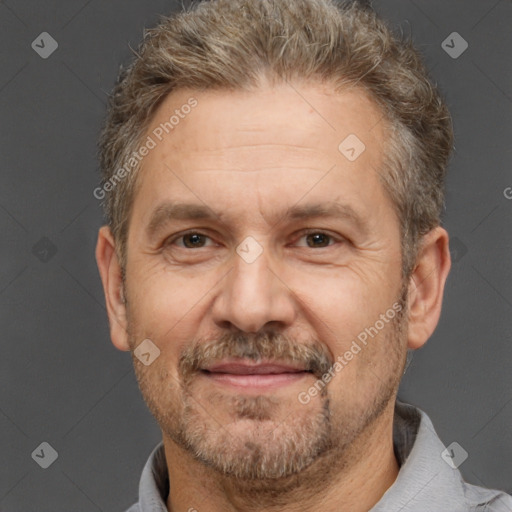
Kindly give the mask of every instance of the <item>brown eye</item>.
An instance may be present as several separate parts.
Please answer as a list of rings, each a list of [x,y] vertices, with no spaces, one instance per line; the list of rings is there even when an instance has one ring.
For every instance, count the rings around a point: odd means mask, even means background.
[[[190,234],[183,235],[182,238],[184,242],[185,247],[189,248],[193,248],[202,247],[204,243],[205,236],[201,234],[197,233],[188,233]]]
[[[296,245],[300,247],[313,248],[318,248],[318,249],[331,247],[338,243],[342,243],[345,239],[342,237],[336,237],[328,233],[321,231],[311,229],[309,230],[303,231],[300,237],[296,243]],[[305,240],[305,243],[302,241]]]
[[[328,247],[331,237],[324,233],[319,232],[317,233],[311,233],[306,235],[306,239],[308,243],[308,246],[313,247]]]
[[[202,248],[206,246],[206,241],[209,240],[209,237],[201,233],[197,232],[190,232],[181,235],[169,241],[167,245],[176,245],[181,248],[191,249],[198,248]]]

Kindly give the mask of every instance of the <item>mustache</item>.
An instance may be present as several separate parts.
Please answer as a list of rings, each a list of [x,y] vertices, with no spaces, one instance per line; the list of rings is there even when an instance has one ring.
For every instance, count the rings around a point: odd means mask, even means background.
[[[314,374],[317,378],[321,378],[334,365],[334,359],[326,347],[317,340],[313,340],[309,343],[298,343],[283,334],[272,332],[267,332],[253,336],[249,336],[243,333],[226,333],[213,340],[198,340],[185,348],[180,356],[178,368],[184,383],[188,383],[195,373],[208,366],[227,358],[238,358],[250,360],[256,362],[263,360],[270,360],[276,363],[301,365],[308,371]]]

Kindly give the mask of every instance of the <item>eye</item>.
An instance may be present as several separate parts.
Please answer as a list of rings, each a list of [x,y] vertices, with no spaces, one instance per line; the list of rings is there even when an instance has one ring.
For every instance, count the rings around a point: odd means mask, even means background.
[[[320,231],[309,230],[309,231],[304,232],[300,238],[301,239],[305,238],[306,240],[307,247],[316,248],[324,248],[333,245],[330,241],[334,243],[336,241],[333,236],[324,232]]]
[[[205,246],[205,240],[210,238],[206,235],[199,232],[192,231],[192,232],[185,233],[167,241],[165,245],[173,245],[179,241],[184,243],[180,244],[176,244],[178,247],[187,249],[202,248]]]
[[[198,249],[206,247],[207,240],[212,240],[208,236],[200,232],[195,231],[191,231],[176,236],[165,242],[165,245],[175,245],[180,248],[187,249]],[[313,248],[325,248],[333,245],[337,241],[342,241],[329,234],[322,231],[309,230],[302,233],[299,240],[305,239],[307,244],[296,244],[299,246]]]

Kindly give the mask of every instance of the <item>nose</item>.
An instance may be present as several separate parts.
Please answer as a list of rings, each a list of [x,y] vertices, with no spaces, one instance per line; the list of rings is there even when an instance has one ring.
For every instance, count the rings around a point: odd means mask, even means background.
[[[246,259],[235,252],[233,258],[233,267],[222,282],[219,294],[215,299],[212,309],[213,320],[222,329],[240,330],[249,333],[253,333],[270,329],[283,329],[293,323],[296,312],[293,293],[269,257],[267,248],[253,261]]]

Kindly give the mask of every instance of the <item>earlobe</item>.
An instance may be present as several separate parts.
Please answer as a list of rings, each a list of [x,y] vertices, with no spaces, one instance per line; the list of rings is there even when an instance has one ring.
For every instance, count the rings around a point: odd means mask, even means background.
[[[436,227],[424,236],[418,254],[415,268],[412,274],[409,289],[409,301],[408,348],[417,349],[422,347],[433,333],[439,321],[445,284],[451,265],[448,238],[448,234],[444,228]]]
[[[123,287],[121,267],[118,260],[115,249],[115,242],[111,232],[108,226],[104,226],[99,229],[96,251],[96,259],[103,286],[110,327],[111,340],[115,347],[122,351],[130,351],[127,328],[126,302]]]

